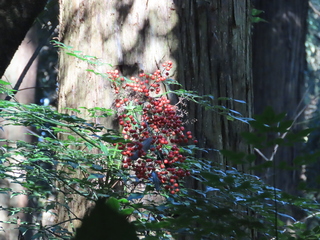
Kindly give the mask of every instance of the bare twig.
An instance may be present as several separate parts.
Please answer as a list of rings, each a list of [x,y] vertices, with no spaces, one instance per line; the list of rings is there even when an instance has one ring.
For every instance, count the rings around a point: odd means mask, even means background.
[[[254,149],[264,160],[269,161],[269,160],[259,149],[255,148]]]
[[[293,122],[292,123],[288,128],[286,132],[281,135],[280,138],[283,139],[285,138],[289,131],[295,124],[299,118],[304,112],[307,109],[308,105],[307,105],[303,107],[294,118]],[[273,161],[274,158],[276,154],[279,147],[279,144],[276,144],[274,147],[273,151],[270,157],[271,158],[267,158],[259,149],[255,148],[254,149],[264,160],[269,161]],[[313,100],[317,99],[318,97],[317,95]]]
[[[320,11],[317,10],[311,2],[312,1],[309,1],[309,5],[314,12],[318,15],[320,16]]]

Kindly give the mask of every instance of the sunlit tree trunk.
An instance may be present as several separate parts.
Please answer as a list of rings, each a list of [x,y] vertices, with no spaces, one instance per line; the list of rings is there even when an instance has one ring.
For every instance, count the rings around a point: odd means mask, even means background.
[[[177,79],[187,90],[194,90],[201,94],[210,94],[216,97],[226,97],[243,100],[246,104],[229,101],[219,102],[215,100],[215,104],[222,104],[239,112],[245,117],[251,117],[252,92],[250,32],[250,1],[215,0],[201,1],[194,0],[186,1],[173,1],[129,0],[125,1],[111,0],[107,1],[97,0],[82,1],[68,0],[60,0],[60,20],[61,26],[60,41],[86,54],[100,58],[105,62],[116,66],[125,74],[137,73],[140,69],[151,74],[163,61],[172,60],[175,66],[173,78]],[[94,67],[61,53],[60,58],[59,87],[59,110],[63,112],[75,113],[64,108],[93,107],[101,107],[110,108],[113,100],[109,81],[84,70]],[[187,127],[195,133],[200,146],[215,149],[229,149],[248,152],[249,148],[245,145],[239,136],[240,132],[248,130],[248,124],[228,121],[225,117],[211,111],[205,111],[202,107],[192,104],[188,108],[188,118],[198,120],[193,124]],[[74,212],[81,217],[86,209],[85,204],[81,199],[74,198],[72,205]],[[218,163],[227,164],[227,161],[213,151],[208,156],[211,160]],[[62,221],[69,218],[61,208],[58,221]],[[102,123],[109,127],[115,127],[107,119]],[[106,72],[107,66],[101,66],[97,69],[101,72]],[[64,196],[59,195],[58,200],[63,201]]]

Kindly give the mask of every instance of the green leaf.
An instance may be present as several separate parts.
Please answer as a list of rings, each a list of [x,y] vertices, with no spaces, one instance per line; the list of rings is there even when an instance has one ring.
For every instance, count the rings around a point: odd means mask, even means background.
[[[127,209],[122,209],[120,212],[120,214],[127,216],[127,215],[131,215],[134,211],[136,209],[132,208],[125,208]]]
[[[269,22],[264,19],[259,17],[251,17],[251,22],[256,23],[263,22],[267,22],[265,23]]]
[[[129,202],[127,199],[123,198],[121,199],[119,199],[118,202],[124,204],[128,204]]]
[[[281,121],[278,128],[278,131],[281,133],[287,132],[292,125],[293,123],[293,121],[289,120],[291,121]]]
[[[204,184],[211,186],[220,185],[221,185],[221,177],[211,172],[202,171],[201,174],[201,176],[205,178],[207,181],[208,182]]]
[[[264,13],[264,11],[262,10],[260,10],[253,8],[251,12],[252,17],[253,16],[256,16],[262,13]]]
[[[88,176],[87,180],[96,179],[100,179],[105,177],[106,176],[102,174],[92,173]]]
[[[48,205],[47,205],[45,209],[46,212],[50,210],[55,208],[56,206],[56,205],[52,203]]]
[[[136,193],[132,193],[134,194],[130,194],[128,198],[127,198],[129,201],[137,199],[140,199],[144,197],[144,194]]]
[[[265,171],[267,168],[271,168],[273,165],[273,161],[266,161],[261,164],[258,164],[254,166],[250,167],[250,169],[255,170]]]
[[[76,141],[76,138],[74,136],[70,135],[68,135],[68,140],[75,141]]]
[[[109,151],[107,147],[101,142],[99,142],[100,148],[103,153],[107,156],[109,155]]]
[[[156,230],[154,229],[160,229],[169,227],[171,224],[170,222],[166,221],[159,221],[161,222],[156,222],[148,223],[147,222],[146,227]]]
[[[179,82],[174,79],[168,78],[163,82],[166,84],[173,85],[177,85],[182,86]]]
[[[0,80],[0,85],[10,85],[10,83],[1,79]]]
[[[305,142],[305,138],[311,133],[315,130],[312,128],[307,128],[309,129],[304,129],[298,132],[292,133],[294,132],[289,132],[286,136],[286,140],[288,140],[293,143],[300,142]]]
[[[236,119],[232,116],[228,115],[227,117],[226,115],[227,120],[232,121],[234,121]]]
[[[115,143],[119,143],[121,142],[124,143],[129,141],[127,140],[122,137],[108,134],[104,134],[101,136],[101,140],[106,141],[104,142]]]
[[[107,200],[106,204],[112,209],[117,212],[119,212],[120,206],[120,205],[117,199],[113,197],[111,197]]]
[[[242,164],[246,163],[245,156],[247,155],[243,152],[237,152],[226,150],[221,150],[220,152],[223,156],[227,158],[227,161],[232,161],[232,163],[237,164]]]

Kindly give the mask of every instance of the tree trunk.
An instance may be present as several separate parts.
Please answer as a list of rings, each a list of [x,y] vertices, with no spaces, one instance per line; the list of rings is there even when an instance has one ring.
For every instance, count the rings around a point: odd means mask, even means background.
[[[14,86],[20,75],[21,74],[38,45],[38,38],[37,31],[38,25],[36,25],[30,29],[15,54],[4,74],[2,79],[9,82]],[[26,104],[35,102],[35,91],[37,75],[37,58],[31,66],[25,77],[20,89],[26,89],[19,92],[15,95],[15,99],[20,103]],[[11,141],[18,141],[32,142],[36,139],[27,133],[31,129],[23,126],[14,126],[10,125],[8,126],[4,126],[0,133],[0,138],[8,140],[8,145],[12,145]],[[8,194],[1,194],[0,201],[0,206],[5,208],[10,207],[28,207],[28,197],[25,195],[18,195],[14,197],[9,196],[13,193],[8,192]],[[2,223],[1,222],[0,227],[5,231],[0,231],[0,239],[13,240],[18,238],[18,230],[15,225]],[[22,186],[18,183],[14,183],[12,179],[1,179],[0,183],[2,187],[6,187],[11,188],[15,193],[23,190]],[[0,213],[0,217],[1,221],[9,221],[14,217],[20,216],[21,221],[27,221],[27,216],[21,212],[19,214],[9,217],[7,211],[1,210]],[[4,99],[5,95],[0,97]]]
[[[201,94],[211,94],[215,97],[227,97],[246,101],[247,105],[230,101],[220,102],[226,106],[240,112],[246,117],[251,117],[252,92],[250,35],[250,1],[217,0],[201,1],[192,0],[188,1],[166,1],[132,0],[123,1],[113,0],[106,1],[98,0],[80,1],[60,0],[60,20],[61,26],[60,39],[63,43],[92,56],[96,56],[105,62],[118,67],[127,76],[142,69],[147,73],[153,73],[159,64],[170,59],[177,66],[172,77],[178,80],[188,90],[194,90]],[[101,107],[110,108],[113,101],[110,84],[107,80],[84,71],[92,66],[61,53],[60,58],[59,87],[59,111],[73,113],[65,108],[92,107]],[[191,104],[188,109],[188,119],[197,119],[196,123],[189,126],[199,141],[201,147],[247,151],[250,149],[240,139],[239,133],[248,130],[248,125],[244,123],[227,121],[225,117],[196,105]],[[83,200],[74,198],[72,207],[77,215],[81,217],[85,209]],[[208,155],[214,162],[227,163],[220,155],[212,153]],[[59,222],[68,219],[62,209],[59,213]],[[107,66],[101,66],[96,69],[102,72],[106,72]],[[106,123],[106,127],[114,127],[112,121]],[[63,201],[64,196],[60,195],[58,201]]]
[[[0,42],[1,46],[6,46],[1,48],[0,69],[0,73],[1,79],[10,83],[12,88],[17,86],[17,81],[22,80],[21,84],[18,88],[13,100],[23,104],[36,103],[37,76],[38,72],[38,54],[44,44],[48,42],[48,38],[57,25],[57,12],[53,8],[58,6],[58,0],[50,1],[50,5],[47,6],[50,14],[46,13],[47,19],[39,14],[45,12],[44,7],[48,1],[44,0],[28,1],[1,1],[0,6],[0,36]],[[21,186],[23,179],[21,178],[19,183],[9,178],[5,178],[0,181],[1,187],[6,187],[12,189],[7,191],[8,194],[1,194],[0,200],[0,204],[3,208],[0,212],[0,217],[1,221],[0,228],[0,239],[12,240],[19,238],[19,231],[17,225],[4,223],[5,221],[14,222],[15,218],[19,217],[22,223],[25,222],[34,223],[39,221],[40,213],[28,214],[23,211],[13,215],[9,216],[8,211],[2,210],[8,208],[25,208],[27,207],[36,208],[36,204],[34,199],[24,194],[18,195],[12,195],[16,192],[21,192],[26,190]],[[29,130],[36,131],[31,127],[7,125],[5,126],[2,118],[2,129],[0,132],[0,138],[8,140],[7,145],[16,147],[13,142],[20,141],[33,142],[37,139],[29,134]],[[24,239],[30,239],[34,231],[30,230],[24,234]],[[48,31],[40,22],[45,23],[50,22],[52,30]],[[0,94],[2,100],[9,96]],[[26,160],[17,157],[16,160],[21,161]],[[39,15],[39,22],[35,21]],[[5,144],[2,141],[0,145]],[[56,15],[52,17],[52,13]]]
[[[216,99],[219,97],[225,97],[245,101],[246,104],[239,103],[231,101],[215,101],[215,104],[220,104],[240,112],[245,117],[251,117],[252,107],[251,47],[250,34],[251,25],[249,21],[250,15],[250,1],[215,1],[194,1],[184,2],[176,1],[176,10],[179,16],[179,23],[176,28],[176,36],[179,41],[176,49],[173,53],[178,65],[177,78],[180,83],[182,83],[187,90],[195,90],[201,95],[212,94]],[[195,133],[201,147],[206,147],[214,149],[226,149],[236,151],[249,152],[248,145],[243,142],[239,134],[248,130],[248,125],[240,122],[227,121],[226,117],[213,112],[206,111],[197,104],[191,104],[187,111],[189,112],[188,119],[198,119],[190,129]],[[208,156],[214,161],[228,165],[233,163],[227,161],[220,156],[213,153]]]
[[[31,27],[36,18],[43,10],[47,2],[46,0],[21,0],[17,1],[5,0],[0,2],[0,37],[0,46],[2,46],[0,49],[0,75],[1,77],[4,73],[14,55],[15,52],[21,43],[27,33]]]
[[[253,67],[254,89],[255,100],[254,103],[254,112],[259,115],[267,105],[271,106],[277,114],[284,112],[287,113],[287,119],[293,120],[302,108],[304,89],[304,72],[306,68],[305,55],[306,20],[307,16],[308,1],[302,0],[285,1],[271,0],[269,1],[257,0],[254,3],[254,8],[265,11],[259,16],[268,22],[261,22],[254,25],[253,38]],[[290,171],[279,169],[275,171],[276,179],[275,186],[288,192],[293,194],[297,194],[297,184],[300,177],[300,171]],[[293,147],[279,148],[275,158],[276,164],[284,161],[290,166],[294,166],[293,161],[299,150],[299,145]],[[268,173],[262,176],[269,184],[273,184],[273,171],[265,171]],[[266,156],[270,156],[272,150],[265,152]],[[295,130],[300,129],[295,126]]]

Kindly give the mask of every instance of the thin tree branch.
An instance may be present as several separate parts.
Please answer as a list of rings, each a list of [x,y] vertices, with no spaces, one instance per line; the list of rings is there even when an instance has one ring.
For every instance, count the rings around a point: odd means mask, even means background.
[[[295,117],[292,123],[285,133],[284,133],[279,137],[282,139],[284,139],[288,133],[290,129],[294,126],[300,116],[302,115],[309,105],[305,105]],[[274,147],[274,149],[270,157],[271,158],[267,158],[259,149],[255,148],[254,149],[264,160],[269,161],[273,161],[274,158],[276,154],[279,147],[279,144],[276,144]],[[314,100],[318,98],[318,96],[316,96],[316,97],[311,100]]]
[[[15,85],[13,89],[13,95],[7,95],[5,99],[3,100],[10,101],[13,97],[17,92],[18,92],[21,85],[25,76],[29,70],[31,66],[41,50],[48,40],[53,34],[56,28],[56,26],[52,26],[48,33],[48,38],[44,39],[38,46],[29,60],[27,64],[22,72]],[[1,113],[1,109],[0,111]]]
[[[320,11],[317,10],[311,2],[312,1],[309,1],[309,5],[314,12],[318,15],[320,16]]]

